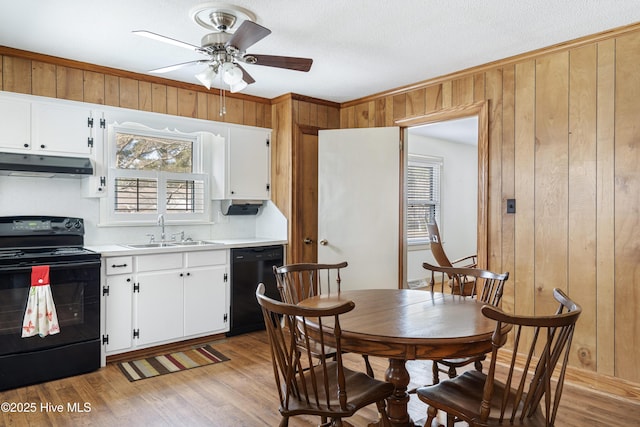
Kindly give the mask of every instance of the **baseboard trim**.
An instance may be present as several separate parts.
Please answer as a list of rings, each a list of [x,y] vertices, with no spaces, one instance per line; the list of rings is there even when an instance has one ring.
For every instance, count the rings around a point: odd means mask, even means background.
[[[202,337],[156,346],[108,356],[106,358],[106,363],[128,361],[146,357],[155,356],[159,354],[173,352],[182,349],[200,345],[214,341],[220,340],[226,338],[225,334],[215,334]]]
[[[587,390],[634,403],[640,402],[640,384],[615,377],[597,373],[592,371],[582,369],[569,366],[566,371],[565,382],[565,386],[582,388]],[[510,363],[511,352],[507,350],[499,352],[497,362],[506,365]],[[524,356],[522,360],[518,360],[519,364],[524,365]]]

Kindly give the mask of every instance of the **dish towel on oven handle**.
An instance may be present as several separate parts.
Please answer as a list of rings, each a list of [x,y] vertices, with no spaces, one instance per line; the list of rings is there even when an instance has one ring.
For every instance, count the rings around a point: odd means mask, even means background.
[[[29,293],[25,314],[23,322],[22,333],[22,338],[38,335],[42,337],[60,332],[56,310],[54,303],[50,285],[49,272],[49,265],[33,266],[31,274],[31,286]]]

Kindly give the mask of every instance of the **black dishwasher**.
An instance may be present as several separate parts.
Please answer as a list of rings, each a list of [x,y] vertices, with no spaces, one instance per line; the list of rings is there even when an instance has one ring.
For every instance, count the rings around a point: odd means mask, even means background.
[[[281,300],[272,267],[283,265],[283,245],[276,246],[269,246],[231,249],[231,321],[230,330],[226,335],[231,336],[264,329],[264,321],[260,307],[255,296],[255,292],[259,283],[264,283],[266,290],[266,295],[274,299]]]

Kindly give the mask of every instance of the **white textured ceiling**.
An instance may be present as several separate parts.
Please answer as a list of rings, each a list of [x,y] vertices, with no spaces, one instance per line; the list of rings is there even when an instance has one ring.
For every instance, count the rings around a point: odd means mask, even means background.
[[[244,67],[257,81],[242,92],[270,99],[289,92],[339,102],[348,101],[617,27],[640,21],[640,2],[636,0],[285,0],[230,0],[233,4],[249,9],[256,15],[258,23],[272,30],[271,34],[248,49],[248,53],[308,57],[315,59],[311,71],[306,73],[254,65]],[[0,45],[141,73],[155,68],[205,58],[197,53],[133,35],[132,30],[144,29],[196,45],[207,31],[193,23],[188,16],[189,9],[203,1],[184,0],[0,0]],[[198,83],[193,76],[203,67],[192,67],[162,75],[173,80]]]

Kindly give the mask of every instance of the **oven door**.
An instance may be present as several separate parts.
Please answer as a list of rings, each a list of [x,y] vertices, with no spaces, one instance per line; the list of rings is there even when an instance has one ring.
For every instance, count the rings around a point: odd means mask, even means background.
[[[59,333],[43,337],[37,336],[22,338],[22,323],[24,318],[31,280],[31,266],[4,266],[0,268],[0,356],[14,355],[76,344],[100,339],[100,259],[86,261],[50,262],[50,284],[54,303],[57,313],[60,329]]]

